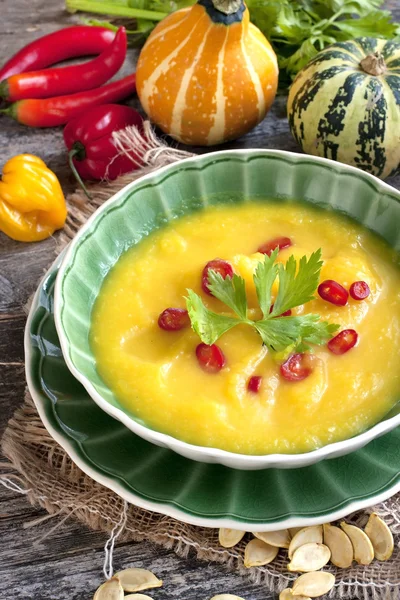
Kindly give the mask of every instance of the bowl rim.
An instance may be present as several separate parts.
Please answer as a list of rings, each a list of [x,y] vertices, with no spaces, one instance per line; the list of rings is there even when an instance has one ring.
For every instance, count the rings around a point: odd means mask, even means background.
[[[313,451],[294,454],[279,453],[258,455],[236,453],[213,447],[202,446],[189,443],[141,424],[124,411],[112,405],[102,397],[88,378],[73,363],[69,351],[71,345],[65,332],[61,315],[64,302],[62,292],[62,282],[76,247],[98,218],[133,188],[164,173],[182,166],[216,158],[234,156],[280,156],[288,158],[295,162],[300,159],[313,163],[327,164],[335,170],[348,172],[374,183],[378,192],[389,192],[393,199],[400,202],[400,191],[374,176],[355,167],[320,157],[282,150],[266,149],[232,149],[205,153],[174,162],[142,176],[125,186],[101,205],[89,218],[76,234],[67,247],[59,269],[55,285],[54,316],[56,328],[64,358],[68,368],[102,410],[118,420],[136,434],[150,442],[172,449],[185,456],[197,455],[207,457],[209,462],[218,462],[226,465],[233,464],[240,468],[292,467],[306,466],[327,458],[349,453],[363,446],[400,425],[400,414],[379,422],[365,431],[353,437],[326,445]]]

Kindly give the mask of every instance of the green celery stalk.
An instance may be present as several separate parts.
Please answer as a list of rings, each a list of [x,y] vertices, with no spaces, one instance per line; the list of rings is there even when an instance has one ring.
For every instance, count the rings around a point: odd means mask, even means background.
[[[135,19],[144,19],[152,21],[160,21],[166,17],[167,13],[152,11],[141,9],[131,8],[124,2],[109,1],[91,0],[66,0],[66,9],[70,12],[83,11],[98,14],[103,14],[115,17],[123,17]]]

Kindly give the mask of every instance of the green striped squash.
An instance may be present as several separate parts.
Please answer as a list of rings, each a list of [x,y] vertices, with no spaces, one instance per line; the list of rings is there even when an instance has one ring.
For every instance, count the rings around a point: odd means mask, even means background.
[[[306,153],[329,158],[358,167],[381,178],[394,174],[400,166],[400,42],[363,37],[352,41],[337,43],[323,50],[298,74],[291,87],[288,102],[288,113],[289,123],[293,136]]]

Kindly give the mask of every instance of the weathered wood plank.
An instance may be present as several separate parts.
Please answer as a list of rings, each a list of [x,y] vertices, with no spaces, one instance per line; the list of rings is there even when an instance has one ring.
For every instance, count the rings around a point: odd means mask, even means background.
[[[83,600],[92,597],[93,591],[102,581],[103,548],[105,535],[88,530],[72,521],[68,521],[35,548],[34,542],[48,532],[56,522],[51,520],[35,528],[24,529],[23,524],[45,513],[27,504],[25,498],[0,487],[0,570],[2,581],[0,588],[0,599]],[[6,422],[22,399],[24,386],[23,371],[23,308],[45,269],[52,263],[55,244],[54,238],[38,244],[19,244],[0,234],[0,433],[4,429]],[[221,567],[178,558],[175,554],[146,543],[118,545],[115,552],[115,565],[117,569],[133,565],[151,568],[165,580],[165,587],[150,594],[156,599],[178,598],[188,600],[206,600],[216,593],[229,592],[254,600],[269,600],[264,587],[251,585],[246,579],[234,574],[229,574]],[[0,63],[22,46],[41,35],[77,21],[78,16],[68,16],[63,10],[63,2],[44,0],[3,0],[1,4],[2,18],[0,25]],[[61,128],[45,130],[34,130],[21,126],[9,119],[0,117],[0,165],[15,154],[26,152],[40,155],[59,176],[65,191],[71,190],[74,184],[66,164]],[[265,121],[243,138],[221,148],[274,148],[299,151],[288,130],[284,97],[279,97]],[[400,20],[400,5],[398,0],[391,0],[385,4]],[[135,53],[131,52],[123,73],[133,69]],[[389,181],[400,189],[400,176]],[[202,153],[211,149],[194,149]]]
[[[24,356],[23,353],[23,340],[25,324],[25,315],[23,314],[19,316],[15,315],[5,316],[0,319],[0,357],[2,357],[0,361],[0,368],[4,365],[9,365],[14,366],[23,365]]]
[[[132,566],[150,568],[164,581],[164,587],[148,591],[155,600],[183,599],[188,600],[206,600],[218,593],[232,593],[253,600],[268,600],[264,586],[252,584],[236,574],[226,573],[225,569],[199,562],[193,559],[181,559],[171,552],[146,543],[122,545],[115,549],[115,570]],[[4,579],[4,570],[0,568],[4,590],[13,591],[16,598],[48,600],[89,600],[98,586],[104,581],[102,570],[102,550],[89,547],[78,555],[65,556],[61,561],[56,554],[45,562],[38,561],[34,558],[21,565],[13,567],[11,579]],[[31,582],[27,586],[26,581]]]
[[[54,237],[37,244],[22,244],[14,241],[13,244],[7,243],[7,247],[0,248],[0,319],[9,318],[13,314],[23,314],[23,308],[36,289],[39,281],[55,257],[54,253],[56,244]]]
[[[25,386],[25,380],[24,365],[20,363],[13,365],[1,364],[1,361],[5,362],[7,355],[3,353],[0,356],[0,438],[5,428],[8,421],[17,407],[22,404]],[[2,488],[0,484],[0,503],[2,498]],[[1,513],[1,505],[0,510]]]

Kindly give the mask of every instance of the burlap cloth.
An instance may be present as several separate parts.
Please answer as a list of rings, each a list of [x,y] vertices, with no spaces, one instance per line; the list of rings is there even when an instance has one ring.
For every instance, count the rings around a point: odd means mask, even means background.
[[[226,568],[240,573],[276,592],[291,584],[295,576],[286,571],[287,557],[283,550],[269,566],[245,569],[243,565],[243,554],[246,538],[236,547],[227,550],[219,546],[217,530],[190,525],[128,504],[113,492],[93,480],[79,469],[65,452],[51,437],[41,422],[28,390],[24,402],[10,421],[2,439],[2,449],[9,462],[1,464],[3,484],[24,493],[31,504],[42,507],[51,515],[62,518],[69,516],[81,522],[89,528],[109,533],[118,530],[120,541],[134,541],[147,540],[171,549],[182,557],[193,551],[199,559],[223,564]],[[337,584],[329,595],[334,598],[357,598],[381,600],[400,600],[400,493],[389,500],[369,510],[349,516],[346,520],[363,525],[372,509],[385,519],[395,536],[395,549],[392,559],[383,563],[375,560],[369,567],[357,566],[342,571],[331,566],[325,567],[335,574]],[[67,225],[59,237],[58,252],[66,245],[96,208],[123,186],[147,172],[186,157],[189,153],[165,146],[147,127],[147,139],[145,143],[133,129],[116,138],[122,152],[134,145],[140,151],[145,167],[114,182],[90,186],[91,202],[79,191],[69,197],[69,215]],[[106,572],[110,573],[111,565],[106,566]]]

